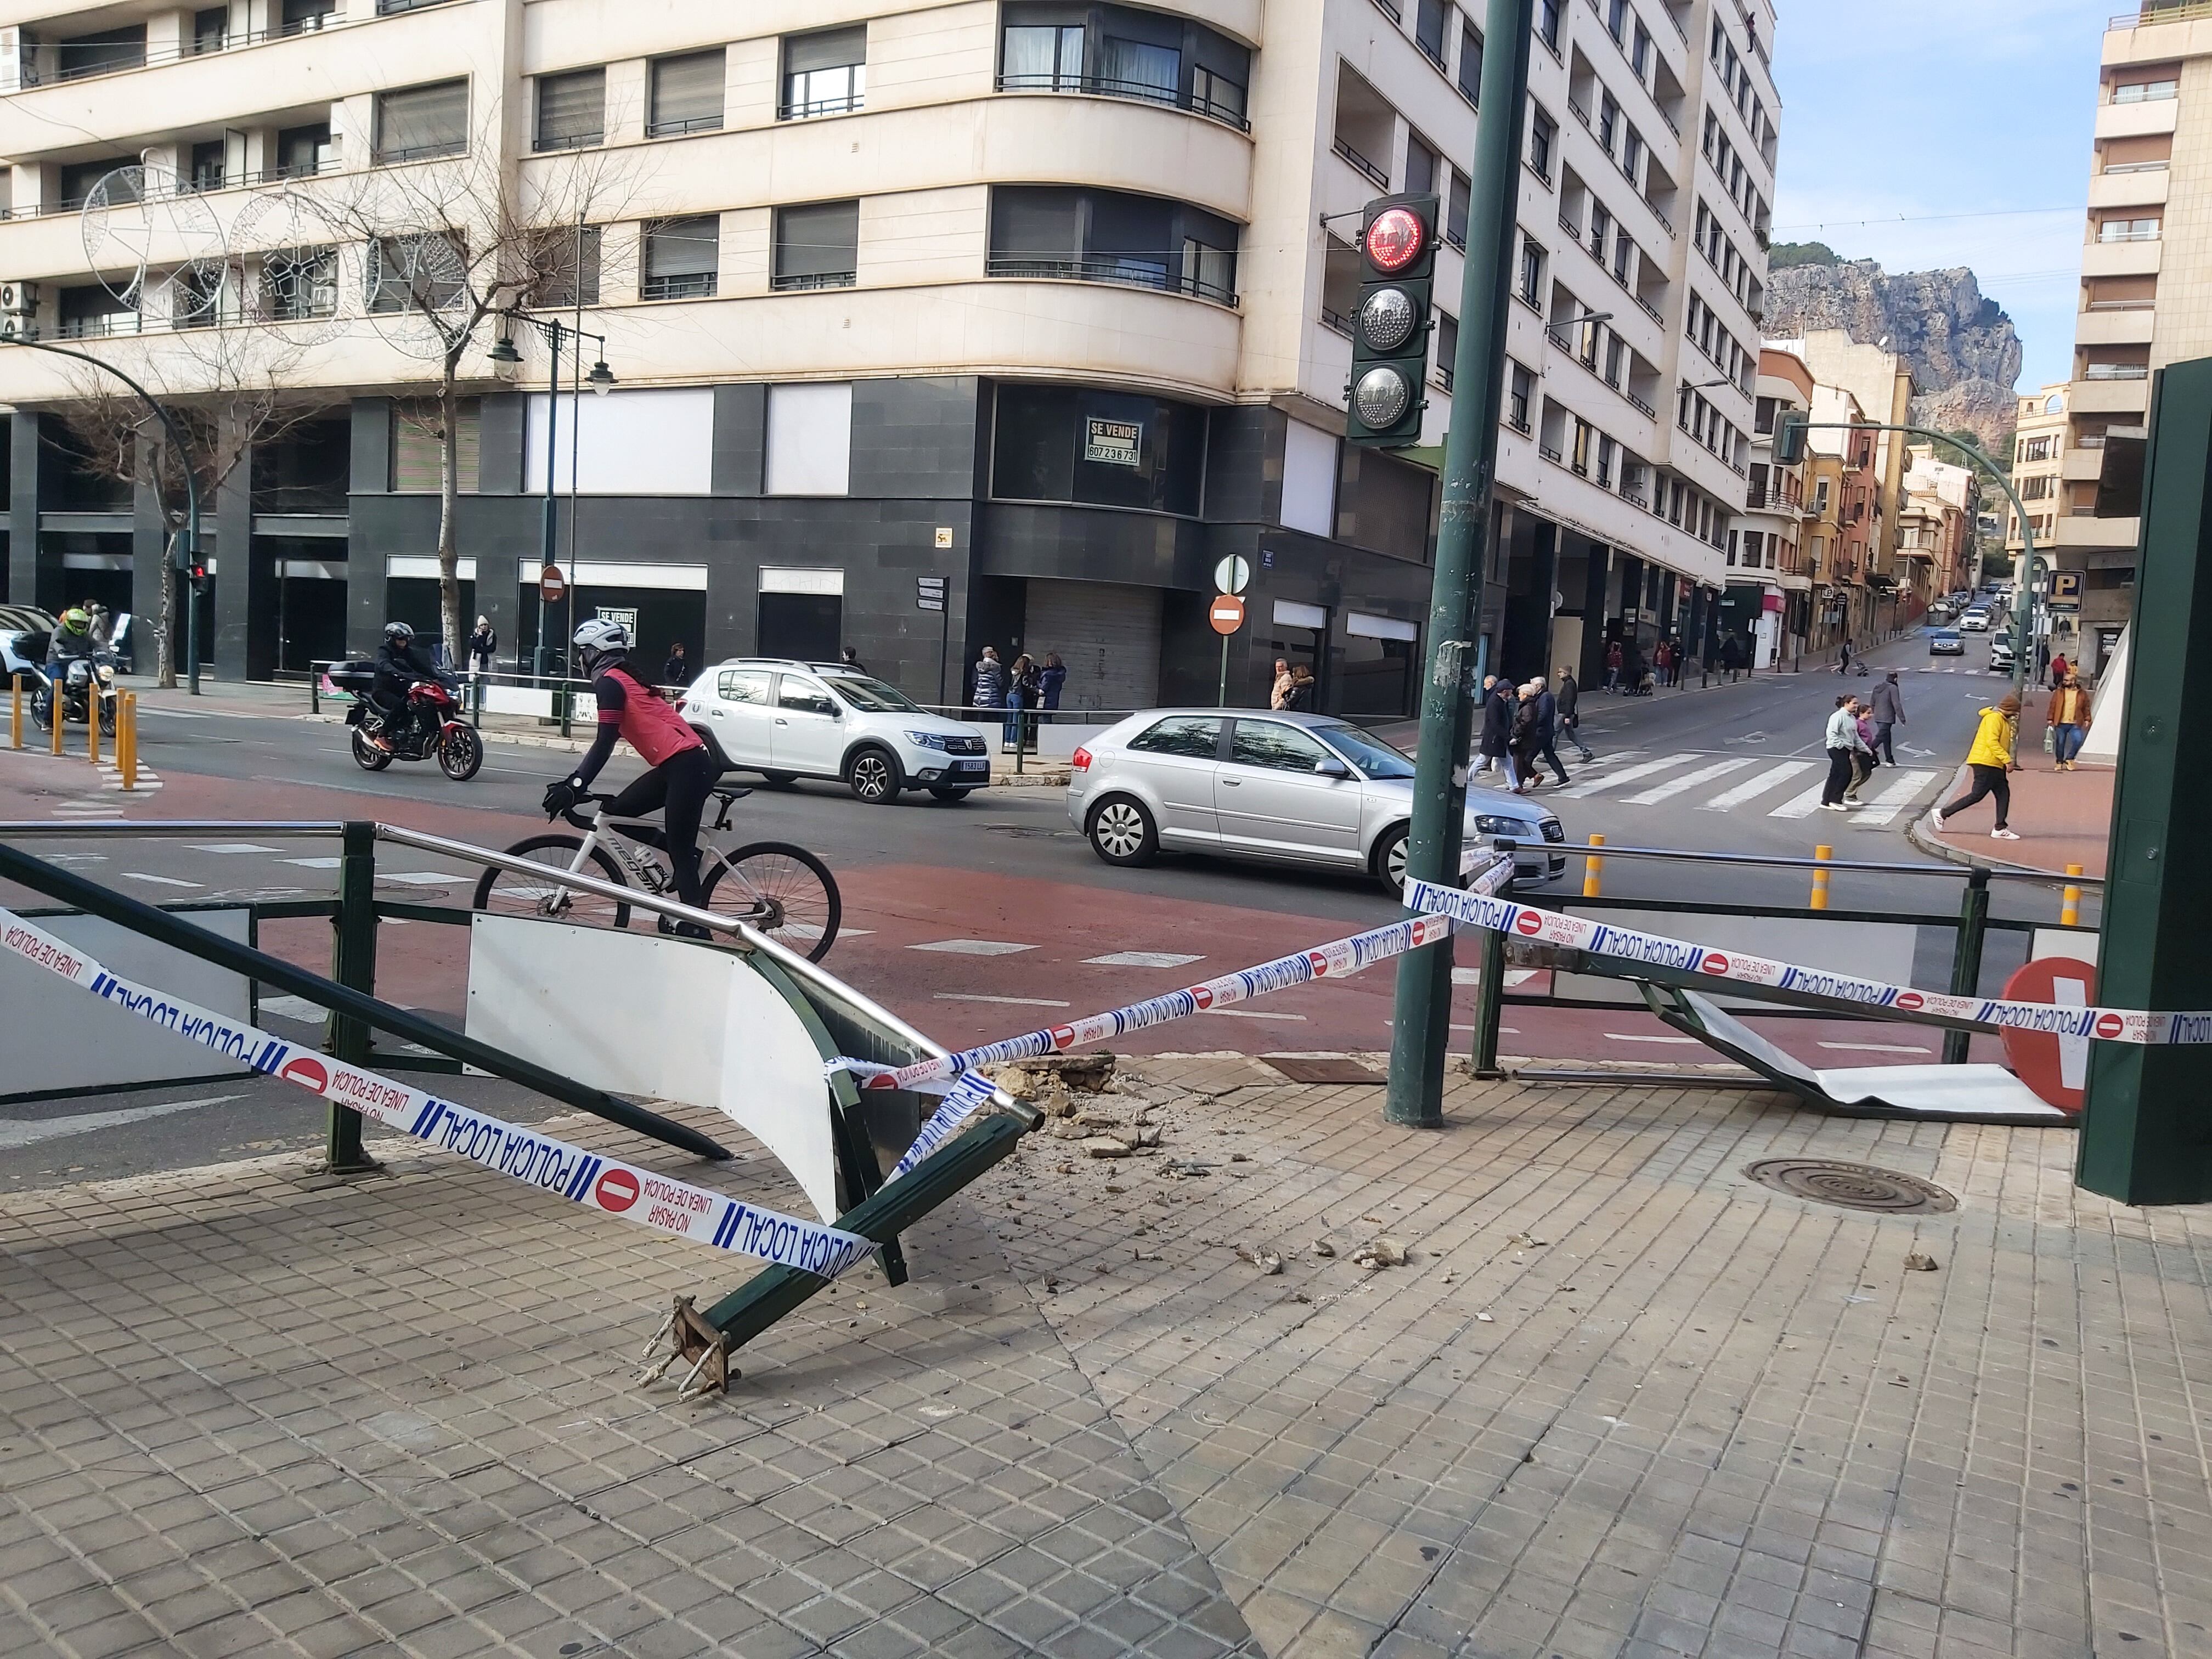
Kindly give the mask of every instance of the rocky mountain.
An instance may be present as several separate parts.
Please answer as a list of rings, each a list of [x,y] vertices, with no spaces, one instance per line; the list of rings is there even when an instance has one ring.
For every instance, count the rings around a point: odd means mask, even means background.
[[[2005,440],[2014,426],[2014,385],[2022,365],[2022,349],[2011,320],[1996,301],[1982,295],[1973,271],[1965,267],[1891,275],[1874,260],[1844,260],[1820,243],[1775,246],[1765,304],[1764,331],[1768,338],[1788,338],[1814,329],[1841,329],[1863,343],[1887,343],[1905,358],[1915,376],[1914,421],[1943,429],[1970,428],[1989,447]]]

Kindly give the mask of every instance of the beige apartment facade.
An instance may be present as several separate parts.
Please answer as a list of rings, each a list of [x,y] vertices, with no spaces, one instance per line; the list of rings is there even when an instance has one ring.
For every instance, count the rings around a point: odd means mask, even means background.
[[[1218,656],[1203,613],[1221,557],[1249,560],[1252,626],[1234,643],[1241,690],[1279,653],[1313,664],[1331,708],[1399,713],[1418,696],[1437,487],[1425,468],[1342,444],[1347,215],[1388,191],[1434,190],[1445,202],[1427,441],[1447,429],[1468,160],[1478,122],[1481,18],[1435,0],[1069,7],[1032,1],[769,0],[736,11],[655,0],[240,0],[199,8],[0,0],[0,291],[20,327],[185,391],[211,340],[270,342],[300,422],[250,454],[211,502],[207,631],[216,673],[258,678],[363,643],[387,616],[434,617],[437,464],[419,412],[435,368],[386,299],[420,239],[342,236],[382,202],[442,196],[463,238],[581,208],[561,289],[523,296],[582,328],[616,382],[605,398],[551,398],[538,331],[485,326],[465,345],[459,527],[465,610],[491,616],[509,659],[595,609],[635,618],[646,650],[830,655],[846,644],[917,696],[961,696],[961,665],[983,643],[1066,656],[1071,702],[1101,708],[1210,695]],[[1662,0],[1573,5],[1540,4],[1532,66],[1487,650],[1501,663],[1586,659],[1608,634],[1689,633],[1713,611],[1744,495],[1776,131],[1770,9]],[[7,596],[156,610],[162,531],[149,495],[70,464],[73,365],[0,347],[0,399],[10,418]],[[549,478],[558,555],[576,581],[566,613],[539,617],[534,582]],[[948,580],[947,612],[917,609],[922,575]]]

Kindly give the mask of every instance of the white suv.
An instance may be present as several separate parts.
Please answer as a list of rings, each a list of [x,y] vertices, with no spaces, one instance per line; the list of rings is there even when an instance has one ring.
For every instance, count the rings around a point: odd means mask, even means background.
[[[764,659],[727,660],[705,672],[684,695],[679,710],[725,769],[754,770],[777,785],[805,776],[842,781],[864,803],[887,804],[905,789],[926,788],[940,801],[957,802],[990,781],[986,741],[967,725],[928,713],[890,685],[846,665]]]

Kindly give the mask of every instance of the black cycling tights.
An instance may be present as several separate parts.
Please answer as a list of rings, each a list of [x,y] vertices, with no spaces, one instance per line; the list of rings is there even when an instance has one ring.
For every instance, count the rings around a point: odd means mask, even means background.
[[[641,818],[661,812],[663,830],[626,827],[623,833],[669,853],[678,898],[687,905],[704,908],[698,880],[698,836],[704,806],[719,772],[703,747],[682,751],[638,777],[619,793],[605,811],[613,818]]]

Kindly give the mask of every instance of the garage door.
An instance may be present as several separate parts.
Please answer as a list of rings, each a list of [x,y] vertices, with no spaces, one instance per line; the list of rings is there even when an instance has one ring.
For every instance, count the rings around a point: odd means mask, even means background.
[[[1161,639],[1162,593],[1158,588],[1031,578],[1027,584],[1024,647],[1042,665],[1048,652],[1058,652],[1069,670],[1062,699],[1062,708],[1129,710],[1154,706],[1158,700]]]

